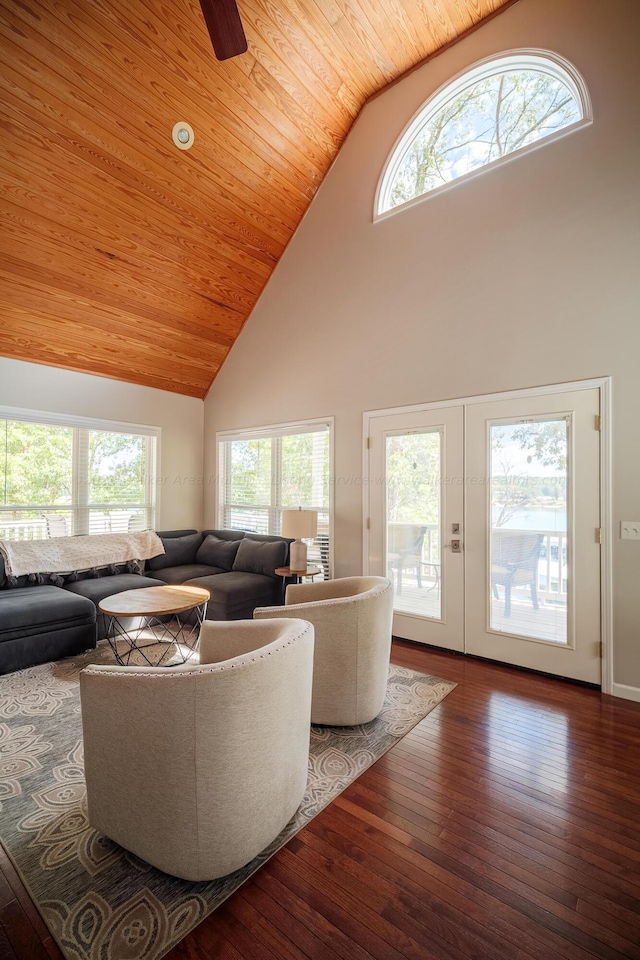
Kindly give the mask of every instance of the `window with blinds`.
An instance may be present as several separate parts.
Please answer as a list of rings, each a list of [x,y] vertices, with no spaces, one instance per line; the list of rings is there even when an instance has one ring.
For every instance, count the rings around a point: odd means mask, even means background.
[[[14,415],[0,418],[0,483],[0,539],[39,539],[59,536],[116,532],[152,528],[155,520],[155,475],[157,435],[157,428],[136,428],[136,432],[108,429],[102,422],[64,418],[64,422],[39,422],[25,414],[24,418]]]
[[[281,510],[299,507],[318,510],[318,534],[313,543],[308,543],[308,562],[321,564],[326,579],[330,576],[331,496],[331,421],[314,421],[218,435],[218,526],[263,534],[281,534]]]

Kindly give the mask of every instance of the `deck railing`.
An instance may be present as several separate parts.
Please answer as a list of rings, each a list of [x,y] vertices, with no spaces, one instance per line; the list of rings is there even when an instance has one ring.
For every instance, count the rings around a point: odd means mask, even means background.
[[[568,582],[567,563],[567,532],[548,531],[538,531],[543,534],[538,569],[537,587],[539,600],[549,600],[566,602]]]
[[[46,513],[42,517],[20,520],[14,519],[0,520],[0,540],[36,540],[73,534],[73,523],[71,513]],[[133,508],[129,509],[100,510],[88,509],[86,520],[89,534],[114,533],[125,533],[132,530],[144,529],[147,525],[147,518],[143,512]]]
[[[34,540],[47,538],[47,522],[43,519],[41,520],[7,521],[0,521],[0,539],[7,540]]]
[[[538,565],[537,584],[538,599],[542,602],[546,601],[566,603],[567,591],[567,531],[545,530],[534,531],[543,535]],[[423,524],[426,528],[422,551],[422,566],[440,565],[440,529],[438,524]],[[530,589],[525,586],[514,586],[512,596],[530,599]],[[518,528],[508,528],[516,533],[531,533],[533,531]],[[412,571],[407,571],[408,580],[412,578]]]

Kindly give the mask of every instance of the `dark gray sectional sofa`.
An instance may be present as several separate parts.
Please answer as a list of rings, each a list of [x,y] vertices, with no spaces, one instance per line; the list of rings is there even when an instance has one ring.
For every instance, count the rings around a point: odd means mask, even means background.
[[[17,582],[8,581],[0,555],[0,674],[71,655],[95,647],[97,641],[105,636],[106,622],[96,608],[102,599],[122,591],[146,587],[188,583],[207,588],[212,596],[207,609],[207,620],[233,620],[251,618],[255,607],[281,603],[283,594],[283,579],[274,573],[275,568],[288,565],[290,541],[280,537],[259,535],[236,530],[180,530],[159,532],[166,552],[142,564],[121,565],[54,578],[41,574],[18,578]]]
[[[161,533],[166,553],[146,562],[146,574],[168,584],[185,583],[209,589],[211,596],[207,609],[207,620],[225,620],[250,619],[256,606],[279,604],[282,596],[283,580],[274,573],[275,569],[288,564],[290,540],[275,536],[261,535],[234,530],[208,530],[201,534],[193,532],[167,538]]]

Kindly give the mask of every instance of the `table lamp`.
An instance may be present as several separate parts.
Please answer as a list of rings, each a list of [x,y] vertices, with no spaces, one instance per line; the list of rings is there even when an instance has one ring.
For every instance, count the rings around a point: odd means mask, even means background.
[[[294,538],[294,542],[290,544],[290,556],[289,565],[291,570],[297,572],[306,571],[307,565],[307,544],[303,542],[303,538],[314,538],[317,533],[317,521],[318,515],[317,511],[298,508],[297,510],[289,509],[282,510],[281,536],[289,538]]]

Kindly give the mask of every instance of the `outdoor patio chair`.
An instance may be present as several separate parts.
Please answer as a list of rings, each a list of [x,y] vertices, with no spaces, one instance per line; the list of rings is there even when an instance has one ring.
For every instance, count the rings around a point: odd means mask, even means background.
[[[422,588],[422,574],[423,564],[422,553],[424,539],[428,526],[409,523],[390,523],[388,527],[388,570],[396,572],[396,591],[399,596],[402,592],[403,574],[415,569],[417,587]]]
[[[508,618],[511,614],[512,588],[520,586],[529,587],[531,599],[534,609],[538,609],[537,587],[538,567],[543,534],[534,532],[526,532],[504,529],[493,529],[491,541],[491,584],[494,597],[499,600],[498,586],[504,586],[504,616]]]
[[[48,538],[61,537],[67,536],[69,532],[66,517],[55,514],[42,514],[43,519],[46,521]]]

